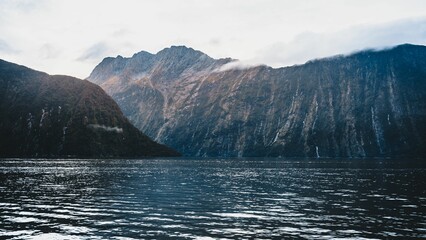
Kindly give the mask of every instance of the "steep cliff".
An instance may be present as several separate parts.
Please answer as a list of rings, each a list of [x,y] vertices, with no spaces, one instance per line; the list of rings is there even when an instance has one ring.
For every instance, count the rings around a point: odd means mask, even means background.
[[[155,140],[173,147],[188,156],[293,156],[322,157],[407,156],[426,156],[426,46],[402,45],[394,48],[380,51],[364,51],[348,56],[341,56],[311,61],[302,65],[275,69],[265,66],[252,67],[245,69],[228,67],[231,59],[213,59],[202,53],[186,47],[173,47],[165,49],[156,54],[141,52],[130,58],[106,58],[94,69],[88,80],[98,84],[115,99],[131,122]]]
[[[87,81],[65,76],[53,76],[21,66],[0,60],[0,157],[54,157],[65,156],[88,157],[116,157],[120,156],[129,157],[152,156],[175,156],[179,154],[168,147],[155,143],[137,129],[126,119],[118,106],[100,87]]]

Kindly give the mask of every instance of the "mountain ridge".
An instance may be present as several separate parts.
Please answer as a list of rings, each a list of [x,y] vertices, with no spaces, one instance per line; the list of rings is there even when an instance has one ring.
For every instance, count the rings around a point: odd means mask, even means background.
[[[361,51],[350,55],[311,60],[302,65],[274,68],[264,65],[239,69],[235,68],[224,71],[215,71],[231,61],[211,60],[207,63],[178,61],[179,57],[156,60],[140,68],[130,65],[123,71],[116,71],[114,77],[98,65],[93,71],[91,77],[99,73],[100,79],[87,78],[96,82],[114,98],[132,122],[154,139],[172,146],[189,156],[306,156],[353,157],[376,156],[425,155],[425,115],[426,46],[405,44],[388,49]]]
[[[131,157],[154,156],[174,156],[179,155],[174,150],[156,143],[151,140],[134,127],[123,115],[118,105],[98,86],[88,81],[64,75],[50,75],[23,66],[0,60],[0,157],[67,157],[71,156],[80,157]]]
[[[339,59],[352,56],[372,53],[381,52],[385,52],[403,48],[426,48],[426,46],[422,45],[412,44],[408,43],[404,43],[399,45],[381,48],[369,48],[361,50],[357,50],[349,53],[332,55],[330,56],[310,59],[303,63],[290,65],[288,66],[273,67],[266,64],[254,64],[246,68],[256,67],[260,67],[262,66],[276,70],[295,67],[318,61],[322,61]],[[151,57],[156,55],[161,52],[169,52],[170,49],[184,49],[187,51],[195,53],[200,53],[207,56],[209,58],[218,61],[223,61],[227,63],[236,61],[240,60],[229,57],[220,58],[216,59],[211,57],[207,54],[203,52],[184,45],[172,45],[172,46],[164,48],[156,53],[153,53],[143,50],[133,54],[131,57],[124,57],[118,54],[117,57],[105,57],[100,63],[96,65],[94,69],[101,65],[104,60],[109,60],[120,59],[129,60],[138,56],[143,55]],[[90,79],[93,78],[89,75],[90,76],[85,79]]]

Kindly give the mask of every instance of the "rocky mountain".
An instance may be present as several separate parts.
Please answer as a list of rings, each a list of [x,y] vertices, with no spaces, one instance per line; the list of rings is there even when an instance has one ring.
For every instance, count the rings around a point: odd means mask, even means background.
[[[0,157],[55,157],[64,156],[87,157],[119,157],[164,156],[177,156],[177,152],[167,147],[154,142],[131,124],[122,113],[118,105],[98,86],[85,80],[82,80],[67,76],[53,76],[5,61],[0,60]]]
[[[261,66],[246,68],[230,67],[235,61],[231,59],[213,59],[201,52],[185,47],[171,47],[154,54],[141,52],[129,58],[105,58],[93,71],[88,80],[98,84],[115,99],[131,122],[155,140],[173,147],[188,156],[294,156],[313,157],[426,156],[426,47],[407,44],[380,51],[365,51],[346,56],[340,56],[310,61],[302,65],[275,69],[267,66]]]

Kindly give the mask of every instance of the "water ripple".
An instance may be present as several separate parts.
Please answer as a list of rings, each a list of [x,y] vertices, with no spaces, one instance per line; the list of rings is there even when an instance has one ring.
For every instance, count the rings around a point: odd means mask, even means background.
[[[426,237],[426,197],[425,165],[407,165],[400,162],[375,164],[377,162],[289,160],[253,159],[228,160],[218,159],[191,160],[175,159],[127,160],[23,160],[9,159],[0,161],[0,238],[24,239],[143,239],[179,238],[184,239],[231,239],[240,238],[275,239],[290,238],[321,239],[378,239],[389,238],[420,239]]]

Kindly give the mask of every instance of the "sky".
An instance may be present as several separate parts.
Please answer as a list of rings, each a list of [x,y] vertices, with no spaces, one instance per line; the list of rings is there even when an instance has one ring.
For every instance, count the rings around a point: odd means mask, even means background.
[[[230,57],[238,60],[245,64],[264,64],[274,67],[279,67],[302,64],[308,60],[342,54],[347,54],[366,49],[379,49],[405,43],[426,45],[426,0],[240,0],[44,0],[0,0],[0,58],[52,74],[62,74],[86,78],[97,64],[105,57],[118,55],[129,57],[142,50],[154,53],[173,45],[184,45],[201,51],[214,58]]]

